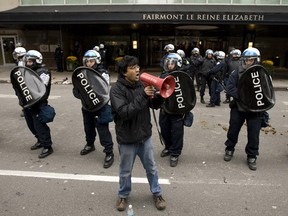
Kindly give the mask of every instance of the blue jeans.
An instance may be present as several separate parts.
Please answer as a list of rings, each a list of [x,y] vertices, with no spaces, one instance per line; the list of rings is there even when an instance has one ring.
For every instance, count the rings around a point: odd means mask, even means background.
[[[147,140],[143,141],[133,144],[119,144],[118,146],[120,158],[119,173],[119,189],[118,194],[120,198],[127,198],[131,191],[131,176],[134,163],[137,154],[138,155],[145,170],[146,170],[146,174],[150,187],[150,191],[157,196],[162,194],[162,191],[158,181],[158,172],[154,158],[153,146],[151,136]]]

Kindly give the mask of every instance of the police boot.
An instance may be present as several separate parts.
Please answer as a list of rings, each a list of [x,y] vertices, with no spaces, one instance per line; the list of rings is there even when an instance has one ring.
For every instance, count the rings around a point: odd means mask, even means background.
[[[215,107],[215,104],[210,102],[210,103],[205,106],[207,107]]]
[[[201,103],[204,104],[205,104],[205,102],[203,96],[201,96]]]

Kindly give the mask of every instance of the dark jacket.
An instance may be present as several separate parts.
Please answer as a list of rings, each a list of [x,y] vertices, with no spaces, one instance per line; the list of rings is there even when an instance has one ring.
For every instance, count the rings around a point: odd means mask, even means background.
[[[55,50],[54,55],[55,60],[59,60],[62,61],[63,57],[63,49],[62,51],[61,47],[57,47]]]
[[[149,101],[150,101],[149,97],[145,94],[144,89],[144,85],[140,80],[133,85],[123,78],[121,76],[117,81],[111,88],[110,93],[111,106],[112,106],[116,131],[116,137],[118,144],[131,144],[138,143],[147,139],[152,135],[152,126],[150,118]]]
[[[239,58],[235,58],[229,57],[231,58],[227,58],[226,61],[227,67],[225,75],[226,78],[228,78],[232,72],[233,71],[238,68],[241,64],[241,60]]]
[[[209,71],[215,66],[216,62],[214,58],[212,58],[210,59],[205,57],[200,70],[199,73],[205,75],[203,76],[208,76]]]
[[[189,58],[184,57],[183,59],[182,57],[182,65],[180,69],[180,71],[184,71],[188,73],[191,73],[189,72],[190,66]]]
[[[194,56],[196,55],[191,55],[190,60],[190,70],[192,73],[197,74],[199,71],[204,60],[202,56],[200,55]]]
[[[227,66],[225,62],[226,61],[218,61],[215,65],[209,72],[208,74],[212,80],[214,76],[217,80],[223,80],[225,75],[226,69],[227,71]]]
[[[228,94],[234,98],[234,99],[238,100],[239,96],[238,98],[238,89],[237,87],[239,79],[239,73],[243,73],[244,71],[244,70],[240,65],[238,68],[233,71],[232,72],[230,76],[229,77],[228,81],[226,85],[226,89],[225,87],[227,94]]]
[[[228,79],[228,81],[225,89],[227,93],[228,94],[233,97],[233,99],[230,103],[230,108],[237,106],[239,111],[244,112],[246,111],[240,107],[238,103],[239,101],[238,88],[237,88],[240,76],[245,72],[245,68],[241,65],[233,71],[232,72]]]

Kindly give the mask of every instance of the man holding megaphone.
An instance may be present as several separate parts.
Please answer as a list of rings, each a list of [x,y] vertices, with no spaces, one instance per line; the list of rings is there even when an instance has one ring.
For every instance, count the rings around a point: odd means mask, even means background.
[[[131,179],[133,166],[136,156],[138,155],[146,172],[155,205],[158,210],[164,210],[166,206],[166,203],[162,196],[162,190],[159,184],[158,177],[158,172],[154,158],[152,139],[152,127],[149,107],[155,106],[159,102],[158,95],[154,95],[154,87],[150,85],[146,86],[140,81],[140,69],[138,65],[138,58],[131,56],[124,56],[122,60],[119,63],[118,71],[119,77],[116,83],[111,87],[110,94],[111,103],[113,111],[117,139],[120,158],[119,173],[119,182],[118,199],[116,205],[117,211],[124,211],[127,206],[127,200],[131,190]]]

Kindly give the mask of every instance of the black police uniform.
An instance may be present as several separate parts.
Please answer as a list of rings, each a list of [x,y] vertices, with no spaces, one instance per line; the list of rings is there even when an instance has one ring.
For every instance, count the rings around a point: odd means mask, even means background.
[[[38,148],[43,147],[46,149],[52,150],[52,143],[50,129],[48,125],[46,123],[40,122],[39,117],[40,107],[48,104],[48,98],[50,94],[51,84],[51,72],[41,66],[35,66],[31,68],[31,69],[35,71],[40,77],[44,75],[45,76],[50,77],[46,86],[46,90],[45,94],[40,101],[39,101],[30,107],[28,108],[24,108],[23,111],[26,122],[28,127],[37,140],[37,143],[33,146],[30,148],[33,150]],[[40,154],[39,157],[40,158],[47,156],[47,155],[44,151],[44,154]],[[36,63],[33,64],[36,65]]]
[[[238,68],[241,64],[241,62],[240,58],[236,57],[238,58],[234,58],[231,56],[227,58],[226,59],[225,61],[227,66],[223,81],[225,86],[226,86],[227,83],[230,75],[232,72],[233,71]],[[226,93],[226,102],[230,102],[230,95]]]
[[[191,55],[190,60],[190,71],[192,79],[194,80],[194,76],[196,80],[197,89],[199,92],[200,88],[200,82],[199,73],[201,66],[202,65],[204,60],[202,56],[198,54],[196,55]]]
[[[237,144],[238,140],[239,133],[246,119],[247,125],[247,135],[248,141],[246,145],[245,151],[248,158],[256,158],[259,153],[259,138],[261,126],[261,112],[251,112],[241,109],[237,103],[238,98],[237,87],[240,75],[246,70],[241,66],[239,66],[238,69],[234,70],[231,74],[229,78],[226,86],[226,90],[229,95],[233,97],[233,99],[230,103],[230,109],[231,107],[230,116],[229,127],[227,135],[227,139],[225,143],[226,147],[225,150],[234,152],[235,146]]]
[[[82,111],[84,128],[86,141],[86,145],[90,147],[88,151],[87,151],[83,153],[81,150],[81,154],[83,154],[89,153],[90,149],[95,149],[94,143],[96,138],[96,127],[99,135],[100,143],[104,148],[103,152],[107,155],[111,155],[113,152],[113,145],[112,136],[109,129],[109,123],[103,123],[98,121],[99,116],[105,113],[104,109],[107,109],[108,104],[106,104],[106,105],[99,110],[98,110],[94,112],[89,111],[82,107]],[[74,87],[73,89],[73,94],[76,98],[80,99],[80,94]],[[92,68],[94,69],[101,73],[105,72],[105,70],[108,74],[108,71],[102,68],[101,69],[97,69],[97,65],[96,66]]]
[[[206,83],[208,84],[209,90],[209,96],[211,93],[210,86],[211,82],[210,82],[211,80],[209,79],[208,72],[215,66],[216,62],[214,58],[210,58],[205,57],[203,63],[199,72],[201,86],[200,87],[200,96],[202,99],[205,94]]]
[[[226,70],[226,65],[224,61],[218,61],[216,65],[210,70],[208,74],[211,85],[210,87],[211,91],[210,102],[207,106],[216,106],[214,105],[220,106],[220,101],[221,101],[220,97],[220,93],[221,91],[219,87],[219,84],[221,88],[221,86],[224,74],[224,73]]]

